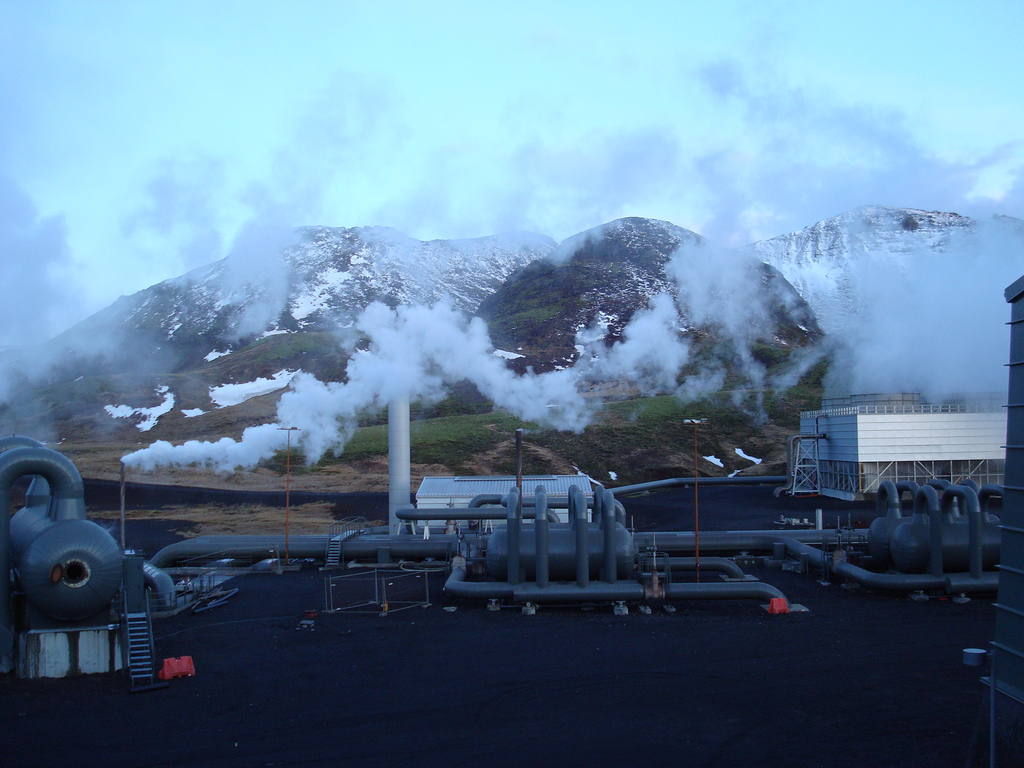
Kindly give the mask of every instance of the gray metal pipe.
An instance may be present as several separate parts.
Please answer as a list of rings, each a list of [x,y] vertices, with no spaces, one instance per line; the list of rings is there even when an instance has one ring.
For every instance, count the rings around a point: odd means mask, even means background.
[[[832,563],[832,569],[836,574],[869,588],[894,591],[910,591],[944,589],[947,577],[927,574],[881,573],[869,571],[847,562]]]
[[[515,590],[513,585],[502,582],[466,582],[466,569],[461,567],[455,567],[452,571],[445,583],[444,590],[447,594],[460,598],[483,599],[513,599]]]
[[[703,582],[671,583],[666,585],[666,598],[672,600],[715,599],[756,599],[768,601],[774,598],[781,598],[785,600],[788,608],[789,602],[782,592],[769,583],[756,582],[717,582],[709,583]]]
[[[222,553],[237,557],[264,557],[272,550],[284,551],[285,543],[283,535],[208,535],[174,543],[162,549],[153,556],[150,563],[159,568],[168,568],[180,560],[197,558]],[[381,549],[387,549],[392,556],[405,559],[446,558],[459,547],[458,537],[451,535],[437,535],[425,540],[410,536],[396,535],[362,535],[352,537],[343,542],[343,556],[350,559],[375,559]],[[289,540],[290,555],[294,558],[324,559],[330,537],[326,535],[292,536]]]
[[[946,576],[944,588],[948,594],[990,594],[998,591],[1000,576],[999,572],[987,572],[976,578],[969,574],[950,574]]]
[[[463,508],[423,509],[412,507],[406,507],[395,511],[396,518],[403,521],[420,521],[477,520],[506,520],[508,514],[503,510],[488,510]],[[536,513],[536,508],[530,508],[524,505],[522,519],[535,519]],[[556,512],[548,510],[545,513],[549,522],[556,523],[560,522]]]
[[[507,581],[514,585],[519,583],[520,563],[520,521],[519,517],[520,511],[519,503],[521,498],[518,489],[513,489],[508,493],[507,514],[507,534],[509,547],[507,569]]]
[[[891,481],[884,481],[880,484],[876,500],[876,517],[871,523],[868,530],[868,549],[877,567],[882,570],[892,562],[890,542],[895,530],[906,518],[902,515],[902,493],[909,493],[912,501],[920,487],[917,483],[910,481],[895,483]]]
[[[180,541],[162,548],[149,561],[155,568],[165,568],[174,566],[183,560],[191,560],[222,553],[227,556],[241,558],[263,559],[275,551],[284,552],[286,538],[282,535],[207,535]],[[289,553],[291,558],[324,558],[330,536],[324,535],[301,536],[293,535],[289,537]]]
[[[815,544],[824,544],[836,542],[836,531],[822,530],[798,530],[788,531],[784,534],[773,530],[742,530],[740,531],[702,531],[700,537],[701,551],[731,552],[771,552],[774,543],[783,539]],[[695,552],[695,534],[691,532],[636,532],[633,539],[639,550],[654,549],[670,553]],[[866,531],[861,528],[852,532],[853,535],[865,535]]]
[[[569,488],[570,510],[575,513],[572,523],[575,527],[576,581],[576,585],[581,588],[585,588],[589,583],[589,548],[588,544],[589,532],[589,524],[587,518],[587,510],[582,491],[575,485]]]
[[[942,504],[944,511],[952,506],[953,500],[958,498],[968,517],[969,547],[969,572],[972,578],[976,579],[980,578],[983,570],[982,559],[983,542],[982,537],[982,515],[980,503],[976,490],[970,486],[962,485],[950,485],[943,491]]]
[[[886,480],[880,483],[876,496],[876,516],[894,516],[899,517],[900,511],[900,495],[897,490],[895,484],[891,481]]]
[[[610,491],[602,489],[601,495],[602,499],[601,506],[603,526],[603,580],[607,583],[613,583],[617,581],[616,522],[615,500]]]
[[[929,523],[929,573],[933,576],[942,576],[943,570],[943,546],[942,507],[935,486],[930,483],[920,488],[915,498],[914,514],[923,514],[927,512]]]
[[[735,562],[727,558],[717,557],[702,557],[700,561],[700,569],[704,570],[724,573],[728,578],[746,579],[747,575]],[[666,562],[671,570],[696,571],[696,557],[669,557],[660,559],[659,562]]]
[[[981,488],[978,494],[982,510],[985,515],[988,515],[989,506],[992,499],[998,497],[1001,501],[1004,495],[1004,490],[1002,486],[994,484],[984,484]]]
[[[636,493],[673,487],[693,485],[696,479],[692,477],[682,477],[618,487],[610,490],[616,497]],[[789,479],[785,476],[762,476],[758,477],[699,477],[700,486],[721,485],[759,485],[784,483]]]
[[[402,559],[429,559],[444,560],[458,552],[460,541],[458,536],[450,534],[434,535],[426,540],[408,535],[366,535],[354,536],[342,542],[342,556],[349,559],[376,559],[380,551],[385,549],[389,551],[391,556]],[[324,543],[318,554],[306,555],[304,557],[321,558],[325,556],[327,536],[309,538],[320,538]]]
[[[16,448],[23,447],[36,447],[38,448],[45,447],[41,442],[30,437],[22,435],[11,435],[0,438],[0,452],[2,452]]]
[[[621,581],[613,584],[596,583],[583,587],[572,584],[553,584],[541,589],[536,584],[526,583],[515,586],[499,582],[466,582],[465,568],[455,568],[443,588],[453,597],[483,599],[510,599],[516,602],[541,604],[561,603],[611,602],[622,601],[639,602],[646,599],[644,585],[633,581]],[[670,584],[666,586],[666,600],[723,599],[756,599],[768,601],[774,598],[786,599],[783,593],[771,585],[761,582],[723,582],[719,583],[700,583]]]
[[[467,506],[472,509],[490,505],[504,507],[507,502],[507,494],[480,494],[472,498]],[[568,497],[560,498],[553,498],[549,496],[547,501],[548,509],[568,509],[570,503]],[[531,508],[536,506],[535,497],[523,494],[522,501],[524,508]],[[593,498],[584,493],[585,505],[589,508],[593,506]]]
[[[163,611],[174,609],[176,602],[176,594],[174,581],[171,576],[148,561],[143,561],[143,575],[145,584],[151,591],[155,598],[153,605],[154,610]]]
[[[531,583],[520,584],[515,587],[512,599],[516,602],[525,603],[574,603],[597,602],[640,601],[646,599],[643,585],[634,581],[619,581],[613,583],[595,582],[582,586],[576,584],[556,583],[542,589]]]
[[[841,561],[830,564],[832,571],[841,577],[870,588],[891,591],[945,590],[949,594],[989,593],[995,591],[998,586],[998,573],[986,573],[976,577],[969,574],[950,574],[943,576],[927,574],[881,573],[866,570],[847,561]],[[809,562],[819,565],[825,560],[822,550],[785,538],[787,553],[794,556],[806,555]]]
[[[392,532],[397,533],[400,525],[394,514],[397,510],[408,505],[411,497],[411,464],[409,395],[395,397],[388,405],[388,454],[389,476],[389,527]]]
[[[547,587],[549,583],[549,521],[547,515],[547,495],[543,486],[537,486],[535,493],[535,497],[537,501],[537,510],[538,514],[535,525],[536,551],[536,584],[541,588]]]
[[[474,509],[487,505],[503,506],[505,497],[500,494],[480,494],[471,499],[467,508]]]

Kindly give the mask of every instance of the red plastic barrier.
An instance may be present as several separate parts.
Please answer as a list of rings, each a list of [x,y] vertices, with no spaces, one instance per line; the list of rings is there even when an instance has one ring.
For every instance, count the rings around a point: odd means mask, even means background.
[[[773,615],[784,614],[789,614],[789,608],[788,601],[784,598],[771,598],[769,604],[768,613]]]
[[[158,673],[158,677],[162,680],[168,680],[174,678],[195,676],[195,670],[193,661],[191,656],[164,658],[162,668]]]

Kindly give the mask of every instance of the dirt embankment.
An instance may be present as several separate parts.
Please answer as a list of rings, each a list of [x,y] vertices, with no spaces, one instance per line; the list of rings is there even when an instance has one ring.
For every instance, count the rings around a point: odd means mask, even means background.
[[[150,472],[126,467],[125,481],[156,485],[172,485],[246,491],[284,491],[286,483],[285,473],[262,467],[232,472],[222,472],[200,467],[161,467]],[[361,493],[388,492],[388,464],[387,456],[310,468],[303,465],[293,466],[288,483],[292,490],[319,493]],[[83,477],[109,481],[119,481],[121,457],[132,451],[124,446],[111,445],[63,444],[54,447],[73,461]],[[449,467],[437,464],[413,464],[412,469],[412,488],[416,488],[424,476],[454,474]]]

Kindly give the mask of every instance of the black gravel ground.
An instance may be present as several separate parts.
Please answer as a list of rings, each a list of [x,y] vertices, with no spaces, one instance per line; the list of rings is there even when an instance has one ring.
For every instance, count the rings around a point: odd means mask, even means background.
[[[325,613],[324,571],[239,576],[231,583],[241,591],[223,606],[196,616],[190,612],[156,622],[158,657],[192,655],[197,675],[172,681],[167,689],[130,695],[121,676],[35,681],[0,680],[0,766],[371,766],[510,765],[621,766],[631,764],[698,766],[964,766],[975,745],[985,741],[987,689],[961,661],[962,647],[985,647],[994,633],[993,600],[924,600],[821,585],[813,577],[758,566],[747,570],[810,610],[771,617],[754,601],[680,601],[671,615],[655,604],[651,615],[615,616],[607,605],[590,610],[542,608],[532,617],[513,607],[491,613],[478,604],[447,600],[440,589],[445,574],[429,575],[431,605],[388,613]],[[780,513],[759,503],[724,528],[759,527]],[[682,522],[685,488],[675,503],[679,517],[663,510],[665,524]],[[701,492],[701,522],[717,507]],[[310,628],[301,628],[305,610],[319,611]],[[344,582],[335,596],[339,602],[356,583]]]

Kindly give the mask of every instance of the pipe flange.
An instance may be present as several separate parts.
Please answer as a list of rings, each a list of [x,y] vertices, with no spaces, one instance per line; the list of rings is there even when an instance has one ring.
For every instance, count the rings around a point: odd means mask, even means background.
[[[59,568],[61,572],[59,582],[72,589],[77,589],[85,586],[88,582],[91,576],[91,571],[87,562],[78,558],[69,558],[59,565],[51,569],[51,581]]]

